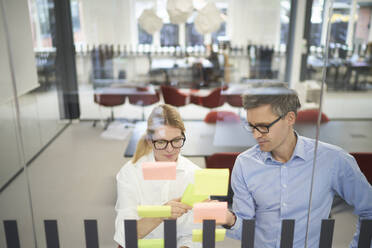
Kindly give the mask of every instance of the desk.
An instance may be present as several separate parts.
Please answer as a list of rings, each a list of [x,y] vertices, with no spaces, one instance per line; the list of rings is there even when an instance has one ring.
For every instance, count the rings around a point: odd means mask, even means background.
[[[223,152],[242,152],[256,144],[251,134],[245,130],[241,124],[237,123],[225,123],[219,122],[216,124],[207,124],[202,121],[185,121],[186,133],[187,140],[181,152],[184,156],[195,156],[199,157],[208,156],[214,153]],[[329,143],[340,146],[349,152],[372,152],[372,121],[331,121],[321,125],[320,134],[320,140]],[[146,127],[146,122],[137,122],[130,141],[124,155],[126,157],[132,157],[139,139],[145,131]],[[296,124],[295,128],[299,134],[306,137],[315,138],[316,132],[316,128],[315,124]]]
[[[345,77],[346,81],[351,87],[351,81],[352,71],[355,71],[355,75],[354,82],[353,86],[351,88],[354,90],[360,90],[363,88],[360,86],[359,79],[359,75],[362,74],[366,74],[371,73],[371,67],[372,65],[364,61],[360,61],[362,62],[353,62],[348,64],[347,67],[347,71]]]
[[[156,95],[156,92],[153,86],[149,86],[148,85],[147,90],[139,90],[138,88],[131,86],[127,86],[129,87],[122,86],[124,87],[111,87],[97,88],[94,90],[94,94],[97,95],[119,95],[123,96],[142,95]]]
[[[151,70],[170,70],[176,68],[191,68],[194,63],[201,63],[204,69],[205,68],[212,68],[213,64],[207,59],[203,58],[196,58],[190,57],[188,58],[181,58],[183,59],[172,58],[152,59],[151,66]]]

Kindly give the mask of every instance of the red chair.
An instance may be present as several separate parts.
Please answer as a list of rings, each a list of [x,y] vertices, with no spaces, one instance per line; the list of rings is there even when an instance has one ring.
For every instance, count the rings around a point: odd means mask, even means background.
[[[129,102],[129,103],[134,105],[141,106],[142,108],[142,119],[145,120],[144,111],[144,107],[147,106],[151,105],[160,101],[159,93],[157,91],[155,95],[132,95],[128,96]]]
[[[316,123],[318,119],[319,110],[317,109],[309,109],[305,110],[300,110],[297,114],[296,122],[300,123],[309,122]],[[321,113],[321,123],[325,123],[331,120],[323,113]]]
[[[234,107],[243,107],[242,96],[240,95],[227,95],[226,98],[226,102],[227,100],[228,104]]]
[[[178,90],[178,89],[171,86],[167,86],[163,85],[162,84],[161,89],[164,100],[165,103],[168,104],[172,105],[176,107],[185,106],[187,103],[188,105],[189,95],[183,93]]]
[[[218,87],[213,90],[206,96],[191,95],[190,102],[195,104],[198,105],[209,108],[216,108],[222,106],[225,102],[225,100],[223,96],[221,96],[222,87]]]
[[[211,111],[205,116],[204,121],[204,122],[214,124],[212,123],[221,122],[226,122],[235,123],[240,122],[240,118],[236,113],[229,111]]]
[[[363,173],[367,179],[370,184],[372,185],[372,153],[368,153],[367,152],[363,153],[350,153],[356,160],[360,169]]]
[[[234,164],[236,159],[239,154],[238,152],[227,152],[225,153],[217,153],[210,155],[212,156],[205,157],[205,160],[206,168],[228,168],[230,172],[230,176],[229,180],[231,181],[231,175]],[[233,194],[233,192],[231,188],[231,182],[229,183],[228,196],[226,197],[213,197],[220,200],[222,200],[226,201],[230,204],[232,204]]]
[[[107,129],[108,126],[110,122],[111,122],[114,120],[114,116],[113,107],[121,105],[125,103],[125,97],[124,95],[116,94],[94,94],[94,102],[98,104],[100,105],[98,106],[110,107],[111,109],[111,117],[108,118],[106,124],[104,125],[104,129]],[[96,126],[96,121],[94,121],[92,126]],[[100,117],[101,115],[101,110],[100,112]],[[102,118],[100,118],[101,120],[102,122]]]

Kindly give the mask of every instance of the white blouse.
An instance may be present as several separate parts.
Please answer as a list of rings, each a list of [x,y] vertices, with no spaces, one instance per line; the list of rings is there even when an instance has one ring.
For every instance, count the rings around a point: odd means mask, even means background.
[[[188,184],[194,182],[194,171],[200,168],[189,160],[179,154],[176,170],[176,180],[167,180],[153,181],[144,180],[143,177],[141,164],[144,162],[155,162],[153,153],[141,157],[134,165],[131,160],[124,165],[116,176],[117,184],[117,200],[115,208],[117,214],[115,222],[115,231],[114,240],[123,247],[125,247],[124,219],[140,219],[137,213],[137,205],[162,205],[170,200],[181,197]],[[193,224],[193,213],[191,209],[190,211],[177,219],[177,243],[178,247],[184,246],[192,248],[202,247],[200,243],[192,242],[192,229],[202,229],[202,224]],[[162,223],[144,238],[147,239],[164,238],[164,227]]]

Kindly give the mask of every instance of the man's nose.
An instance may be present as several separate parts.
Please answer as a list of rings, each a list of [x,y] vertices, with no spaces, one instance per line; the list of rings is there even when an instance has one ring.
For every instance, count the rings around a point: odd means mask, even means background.
[[[261,137],[262,137],[262,133],[257,130],[254,128],[253,128],[252,132],[253,136],[256,140]]]

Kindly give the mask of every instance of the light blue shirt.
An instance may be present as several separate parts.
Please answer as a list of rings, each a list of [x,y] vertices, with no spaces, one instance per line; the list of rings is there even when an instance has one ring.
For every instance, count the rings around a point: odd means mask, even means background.
[[[227,236],[236,239],[241,239],[242,219],[256,219],[255,238],[255,247],[280,247],[281,223],[282,219],[295,219],[295,230],[293,247],[304,247],[313,162],[315,144],[315,140],[298,136],[296,147],[290,160],[285,163],[278,162],[272,156],[270,152],[262,152],[257,145],[239,155],[234,166],[231,183],[234,192],[233,205],[233,210],[237,217],[235,225],[227,232]],[[321,219],[328,219],[334,195],[338,194],[351,205],[355,207],[354,213],[362,219],[372,219],[372,188],[360,170],[354,158],[346,152],[340,148],[326,143],[319,142],[317,152],[315,171],[308,243],[308,247],[318,247],[319,243],[321,224]],[[357,247],[359,234],[359,222],[358,229],[349,247]]]

